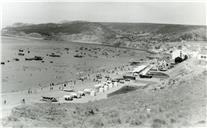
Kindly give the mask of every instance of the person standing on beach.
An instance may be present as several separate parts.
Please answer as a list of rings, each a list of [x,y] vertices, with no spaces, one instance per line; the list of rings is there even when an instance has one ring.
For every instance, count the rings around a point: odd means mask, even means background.
[[[6,102],[8,101],[4,100],[4,104],[8,103]]]
[[[22,102],[24,105],[25,103],[25,99],[23,97]]]

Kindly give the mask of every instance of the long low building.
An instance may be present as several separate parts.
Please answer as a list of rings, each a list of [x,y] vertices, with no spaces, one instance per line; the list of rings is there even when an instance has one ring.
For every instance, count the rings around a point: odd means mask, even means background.
[[[138,67],[134,68],[133,73],[139,73],[145,69],[148,65],[139,65],[141,66],[136,66]]]

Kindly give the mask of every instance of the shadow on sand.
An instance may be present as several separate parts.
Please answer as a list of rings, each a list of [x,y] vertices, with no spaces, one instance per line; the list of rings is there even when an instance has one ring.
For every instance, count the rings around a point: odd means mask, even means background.
[[[113,92],[107,95],[107,97],[111,97],[112,96],[126,93],[137,90],[137,89],[142,88],[144,87],[132,86],[125,86],[121,88],[120,89]]]

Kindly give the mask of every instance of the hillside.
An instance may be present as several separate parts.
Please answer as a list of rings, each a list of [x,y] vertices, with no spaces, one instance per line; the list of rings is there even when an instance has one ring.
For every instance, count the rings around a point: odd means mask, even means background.
[[[82,41],[97,42],[101,43],[109,40],[112,38],[114,38],[115,34],[114,32],[108,29],[102,25],[98,23],[83,22],[77,21],[75,22],[70,22],[57,24],[53,23],[42,24],[26,25],[13,26],[4,28],[2,33],[4,35],[27,36],[31,36],[35,35],[35,37],[40,38],[42,38],[46,40],[57,40]]]
[[[84,42],[106,44],[118,46],[130,47],[137,48],[152,48],[153,43],[169,42],[180,41],[184,40],[191,41],[202,41],[207,39],[206,34],[206,26],[184,25],[163,24],[143,23],[103,23],[79,21],[72,22],[57,23],[37,24],[29,24],[19,23],[12,25],[14,26],[7,27],[2,30],[2,35],[10,36],[14,36],[33,37],[48,40],[70,41],[77,42]]]
[[[107,26],[108,27],[112,29],[121,31],[126,32],[142,32],[140,33],[144,32],[149,33],[158,31],[159,29],[165,26],[165,24],[161,24],[147,23],[115,23],[111,22],[113,23],[102,23],[102,24]]]

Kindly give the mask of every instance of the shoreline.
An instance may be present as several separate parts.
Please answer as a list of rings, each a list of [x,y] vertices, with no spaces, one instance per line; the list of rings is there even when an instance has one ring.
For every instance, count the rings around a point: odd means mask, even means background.
[[[141,51],[144,51],[151,54],[154,54],[157,53],[150,50],[139,48],[123,47],[117,47],[112,45],[102,44],[100,41],[99,43],[95,42],[87,43],[82,43],[85,41],[63,41],[59,40],[61,41],[53,40],[46,40],[38,38],[23,37],[19,36],[15,37],[16,36],[9,36],[1,35],[1,37],[3,37],[15,39],[17,38],[18,39],[25,39],[32,40],[45,41],[50,42],[50,41],[59,43],[68,44],[66,43],[78,44],[76,43],[80,44],[93,45],[98,46],[102,46],[115,48],[126,49]],[[88,42],[87,40],[86,42]]]

